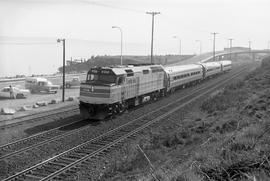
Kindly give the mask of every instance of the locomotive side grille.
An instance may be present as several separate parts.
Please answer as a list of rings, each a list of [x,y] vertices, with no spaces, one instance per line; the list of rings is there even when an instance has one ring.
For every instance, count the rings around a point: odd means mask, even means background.
[[[93,86],[89,87],[85,88],[87,87],[81,87],[80,90],[81,92],[85,92],[90,93],[88,92],[95,93],[110,93],[110,89],[105,89],[107,88],[103,89],[105,88],[96,88]]]
[[[108,92],[107,94],[103,93],[99,93],[85,92],[81,92],[80,94],[81,96],[94,97],[106,98],[110,98],[110,94]]]

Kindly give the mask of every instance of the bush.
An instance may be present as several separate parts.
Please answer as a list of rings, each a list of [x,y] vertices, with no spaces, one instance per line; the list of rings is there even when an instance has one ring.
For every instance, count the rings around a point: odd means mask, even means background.
[[[203,102],[201,106],[201,110],[210,114],[216,111],[224,111],[228,109],[230,107],[235,106],[239,104],[246,99],[248,98],[247,93],[244,89],[244,82],[240,81],[237,82],[232,84],[231,84],[225,87],[223,92],[221,92],[209,98]]]
[[[179,132],[181,133],[173,133],[164,135],[158,134],[160,135],[153,135],[151,139],[151,147],[154,149],[160,148],[162,146],[166,146],[164,147],[170,148],[180,144],[180,145],[184,144],[185,140],[183,140],[189,136],[188,133],[184,132]]]

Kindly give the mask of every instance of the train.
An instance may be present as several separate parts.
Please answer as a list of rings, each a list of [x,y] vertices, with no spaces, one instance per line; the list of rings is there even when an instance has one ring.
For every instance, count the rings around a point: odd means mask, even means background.
[[[232,68],[232,62],[229,60],[222,60],[224,61],[199,63],[184,65],[165,66],[154,64],[140,64],[105,67],[93,67],[88,71],[85,82],[81,83],[80,88],[79,105],[80,113],[84,118],[91,119],[103,119],[110,116],[116,115],[124,111],[130,107],[138,106],[152,100],[156,100],[167,95],[172,93],[176,90],[191,85],[196,84],[215,76],[230,71]]]

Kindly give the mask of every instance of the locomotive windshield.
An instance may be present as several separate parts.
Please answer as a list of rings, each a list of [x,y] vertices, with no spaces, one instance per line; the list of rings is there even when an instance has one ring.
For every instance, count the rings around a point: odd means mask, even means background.
[[[115,75],[99,74],[88,73],[87,78],[87,82],[90,83],[102,83],[109,84],[116,83],[116,77]]]

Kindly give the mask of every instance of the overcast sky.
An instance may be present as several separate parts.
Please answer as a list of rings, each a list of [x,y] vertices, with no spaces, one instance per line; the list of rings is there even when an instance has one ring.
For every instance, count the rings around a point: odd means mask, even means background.
[[[228,45],[228,38],[234,38],[233,46],[248,46],[248,41],[252,40],[252,47],[258,49],[266,49],[270,36],[269,14],[270,0],[0,0],[0,76],[19,74],[44,73],[56,72],[57,67],[61,65],[62,46],[56,43],[56,38],[66,38],[67,59],[72,58],[88,58],[92,55],[120,55],[120,32],[110,27],[115,26],[122,27],[124,44],[123,55],[150,55],[151,25],[151,16],[144,12],[149,11],[158,11],[162,13],[155,16],[154,54],[178,54],[179,42],[172,36],[178,36],[182,41],[182,54],[188,54],[199,53],[199,43],[194,40],[201,40],[203,52],[212,51],[212,37],[211,32],[218,32],[217,39],[217,50],[221,50]]]

